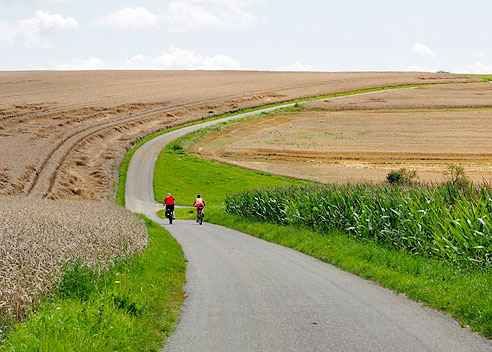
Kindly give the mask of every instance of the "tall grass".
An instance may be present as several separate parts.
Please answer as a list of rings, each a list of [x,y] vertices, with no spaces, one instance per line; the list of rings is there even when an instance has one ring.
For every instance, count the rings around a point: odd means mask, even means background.
[[[464,266],[490,268],[492,261],[492,191],[488,186],[477,190],[460,188],[449,184],[433,187],[403,188],[398,186],[360,185],[335,185],[288,187],[263,190],[254,190],[227,196],[225,203],[227,212],[238,215],[288,225],[303,226],[324,232],[335,228],[361,238],[366,238],[417,254],[434,257]]]

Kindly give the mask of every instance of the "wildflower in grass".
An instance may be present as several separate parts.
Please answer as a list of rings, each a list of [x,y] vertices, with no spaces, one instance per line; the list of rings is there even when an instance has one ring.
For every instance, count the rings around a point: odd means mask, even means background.
[[[120,284],[122,282],[118,281],[115,281],[116,284]]]

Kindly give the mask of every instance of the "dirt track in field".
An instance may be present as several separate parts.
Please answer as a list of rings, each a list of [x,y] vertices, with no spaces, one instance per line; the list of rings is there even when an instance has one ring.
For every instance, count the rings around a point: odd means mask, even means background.
[[[202,157],[271,173],[325,182],[380,182],[384,180],[388,172],[403,167],[416,170],[421,181],[442,182],[443,172],[449,163],[456,163],[464,166],[467,174],[475,181],[492,181],[492,83],[444,85],[393,91],[308,103],[303,113],[282,113],[266,118],[230,125],[218,133],[212,133],[203,141],[192,148],[191,152]]]
[[[311,73],[176,71],[88,71],[82,72],[0,72],[0,191],[0,195],[30,196],[54,199],[103,199],[113,192],[112,187],[117,181],[117,168],[127,149],[143,136],[152,132],[233,110],[301,98],[382,86],[405,84],[468,81],[473,79],[447,75],[419,73]]]

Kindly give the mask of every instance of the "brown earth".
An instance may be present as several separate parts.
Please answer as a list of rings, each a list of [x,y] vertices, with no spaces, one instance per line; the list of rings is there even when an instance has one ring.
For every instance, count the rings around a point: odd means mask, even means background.
[[[380,182],[384,180],[388,172],[403,167],[416,170],[421,181],[442,182],[443,172],[451,162],[464,166],[467,174],[474,181],[492,181],[492,83],[443,85],[391,91],[308,103],[302,113],[277,113],[272,116],[231,124],[218,133],[209,133],[205,139],[191,148],[191,152],[202,157],[271,173],[325,182]]]
[[[117,183],[117,167],[127,149],[143,136],[151,132],[241,108],[252,107],[299,98],[317,96],[375,87],[405,84],[456,82],[469,82],[475,79],[442,74],[422,73],[317,73],[174,71],[88,71],[82,72],[0,72],[0,191],[0,195],[12,195],[42,197],[53,199],[103,199],[112,193],[111,184]]]

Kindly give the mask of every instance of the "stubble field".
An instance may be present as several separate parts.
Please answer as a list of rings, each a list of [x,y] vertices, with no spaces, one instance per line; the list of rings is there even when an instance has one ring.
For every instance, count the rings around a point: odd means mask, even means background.
[[[116,72],[0,72],[0,147],[3,151],[0,155],[0,195],[29,195],[52,199],[83,199],[96,200],[106,198],[116,180],[117,167],[126,149],[143,136],[152,132],[225,112],[289,100],[391,85],[473,81],[473,78],[461,77],[443,74],[417,73],[302,73],[258,72],[168,72],[164,71]]]
[[[146,246],[146,232],[142,224],[123,209],[117,209],[101,201],[113,197],[118,180],[118,167],[125,153],[137,140],[150,133],[234,110],[291,100],[393,85],[459,82],[474,82],[475,78],[426,73],[291,73],[269,72],[203,72],[100,71],[96,72],[0,72],[0,214],[0,263],[0,323],[8,316],[22,319],[27,313],[30,306],[49,290],[61,272],[60,265],[78,257],[92,265],[102,260],[110,264],[114,258],[131,255]]]
[[[324,182],[382,182],[389,171],[404,167],[416,170],[421,182],[441,182],[443,172],[450,163],[462,165],[473,182],[492,181],[492,85],[487,83],[430,86],[381,92],[337,99],[307,103],[303,112],[288,112],[230,125],[218,133],[211,133],[200,143],[191,148],[191,152],[202,157],[271,173]]]

